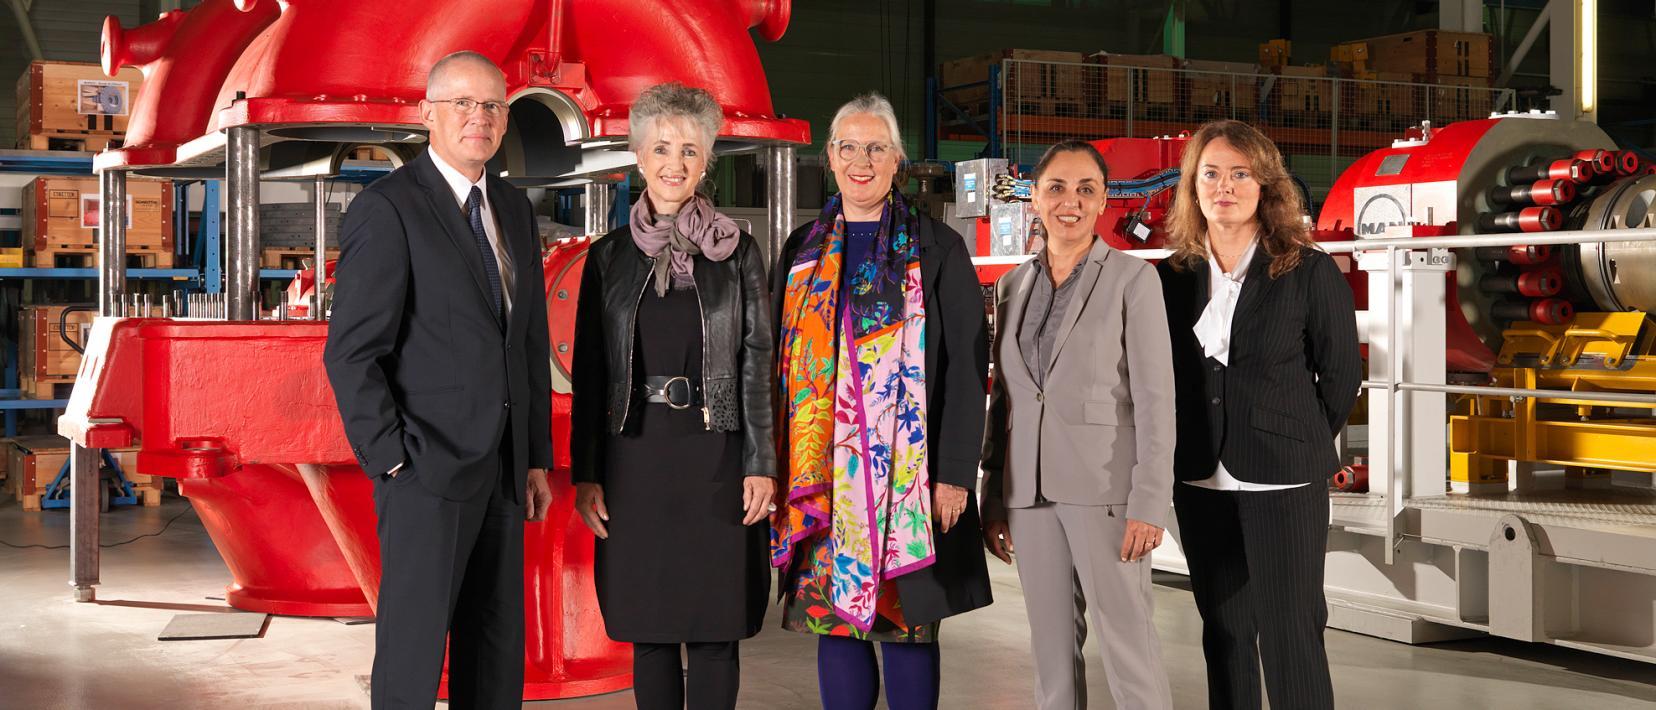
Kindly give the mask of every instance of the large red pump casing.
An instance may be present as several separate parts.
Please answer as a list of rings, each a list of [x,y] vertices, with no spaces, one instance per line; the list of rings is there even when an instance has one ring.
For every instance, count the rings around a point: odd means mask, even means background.
[[[1503,184],[1507,168],[1589,149],[1615,149],[1615,143],[1594,124],[1560,120],[1550,114],[1516,116],[1458,122],[1359,158],[1337,180],[1327,196],[1317,222],[1318,239],[1387,238],[1437,233],[1419,226],[1451,226],[1460,234],[1473,234],[1477,215],[1491,209],[1483,194],[1491,187]],[[1451,373],[1488,373],[1494,364],[1500,336],[1500,325],[1489,316],[1493,297],[1477,286],[1485,271],[1477,260],[1463,254],[1457,261],[1457,271],[1448,276],[1447,367]],[[1347,272],[1360,311],[1368,308],[1368,274],[1353,268]]]
[[[379,586],[379,548],[370,483],[349,449],[321,360],[327,323],[300,321],[241,322],[101,318],[96,320],[76,386],[59,431],[82,445],[100,447],[139,445],[138,466],[144,473],[178,478],[181,492],[191,499],[232,574],[227,600],[237,608],[275,613],[330,616],[371,614]],[[574,512],[569,469],[569,373],[573,328],[573,304],[588,243],[581,240],[555,245],[544,258],[551,338],[561,380],[552,393],[553,505],[546,521],[525,526],[525,699],[535,700],[582,696],[630,687],[630,647],[606,637],[593,588],[593,537]]]
[[[579,143],[603,153],[627,133],[628,107],[644,88],[669,80],[709,89],[726,112],[721,138],[753,142],[809,143],[808,124],[776,115],[750,28],[768,40],[780,39],[791,13],[791,0],[505,0],[358,0],[346,3],[309,0],[206,0],[190,10],[168,12],[155,22],[124,30],[113,17],[105,21],[101,50],[106,73],[131,65],[143,70],[147,85],[135,104],[124,147],[98,155],[97,169],[209,164],[223,157],[208,147],[186,145],[231,126],[259,126],[274,137],[346,143],[421,140],[417,104],[424,96],[425,73],[440,56],[467,49],[483,53],[504,70],[514,121],[534,130],[510,131],[501,161],[514,177],[534,177],[579,172],[626,165],[625,157],[593,161],[549,154]]]

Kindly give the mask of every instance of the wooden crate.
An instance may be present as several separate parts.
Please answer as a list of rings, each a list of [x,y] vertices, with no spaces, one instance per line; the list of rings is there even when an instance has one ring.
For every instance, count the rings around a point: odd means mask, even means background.
[[[1486,118],[1493,109],[1493,93],[1490,89],[1490,80],[1486,77],[1439,77],[1434,85],[1428,89],[1431,96],[1431,114],[1435,124],[1441,119],[1446,119],[1442,125],[1450,121],[1477,118]]]
[[[1187,95],[1186,105],[1190,107],[1193,118],[1202,119],[1229,117],[1234,113],[1240,118],[1253,114],[1257,107],[1259,66],[1247,63],[1200,60],[1187,60],[1182,85]]]
[[[1079,52],[1021,49],[1007,49],[949,61],[940,65],[938,74],[941,89],[987,80],[990,67],[1009,59],[1014,60],[1049,63],[1032,67],[1024,66],[1012,80],[1016,82],[1016,89],[1004,82],[1007,102],[1050,98],[1080,100],[1079,92],[1086,90],[1084,56]],[[986,85],[944,92],[944,96],[958,106],[976,106],[988,103],[989,89]]]
[[[1150,105],[1171,107],[1177,100],[1176,79],[1178,72],[1170,71],[1181,67],[1181,59],[1167,55],[1139,55],[1098,53],[1091,56],[1089,60],[1107,67],[1103,73],[1103,100],[1109,104],[1124,104],[1130,102],[1139,106]]]
[[[44,436],[21,436],[9,440],[6,468],[13,479],[11,483],[16,500],[20,501],[25,511],[41,511],[41,499],[69,456],[69,441],[61,436],[48,435]],[[161,478],[139,474],[137,470],[137,449],[110,450],[146,508],[160,505],[163,488]]]
[[[314,260],[315,254],[314,246],[307,248],[283,246],[264,247],[261,251],[261,269],[302,269],[304,260]],[[329,248],[324,251],[327,260],[337,260],[340,251],[336,248]]]
[[[1371,51],[1367,41],[1341,43],[1331,48],[1330,59],[1335,68],[1342,76],[1355,77],[1372,72],[1370,64]]]
[[[137,68],[125,68],[113,79],[105,75],[97,63],[34,61],[19,78],[16,86],[18,147],[37,150],[58,149],[98,151],[106,148],[112,141],[118,144],[126,131],[131,108],[142,86],[143,76]]]
[[[390,155],[384,150],[380,148],[372,146],[359,146],[352,149],[348,157],[352,160],[367,161],[390,161]]]
[[[1286,39],[1274,39],[1259,45],[1259,65],[1268,69],[1287,66],[1291,59],[1291,41]]]
[[[1275,90],[1280,97],[1281,110],[1285,112],[1326,114],[1332,111],[1332,89],[1325,67],[1319,66],[1302,67],[1288,66],[1280,68]]]
[[[22,245],[31,252],[43,253],[80,248],[91,248],[95,245],[101,202],[98,178],[93,176],[41,176],[24,185],[21,203]],[[173,249],[173,186],[171,181],[128,179],[128,226],[125,237],[130,252],[166,251],[169,255]],[[34,259],[32,264],[51,266],[53,259]]]
[[[99,264],[98,249],[93,246],[67,245],[38,248],[29,254],[28,261],[30,266],[37,268],[94,268]],[[135,246],[128,244],[126,258],[127,268],[158,269],[172,269],[177,259],[171,247]]]
[[[1434,83],[1441,77],[1490,77],[1493,64],[1491,36],[1487,34],[1455,32],[1436,30],[1422,30],[1413,32],[1371,38],[1364,41],[1369,47],[1369,68],[1378,72],[1391,72],[1418,75]]]
[[[64,328],[59,321],[65,319],[70,338],[84,344],[97,314],[93,311],[75,311],[63,319],[64,305],[24,306],[19,315],[19,376],[37,381],[73,380],[78,371],[82,356],[62,338]]]
[[[1357,115],[1375,117],[1378,126],[1384,128],[1396,124],[1407,125],[1418,121],[1419,102],[1417,96],[1420,88],[1413,83],[1413,75],[1388,72],[1370,72],[1357,77],[1360,81],[1342,87],[1343,92],[1347,86],[1355,88],[1355,101],[1352,105]]]

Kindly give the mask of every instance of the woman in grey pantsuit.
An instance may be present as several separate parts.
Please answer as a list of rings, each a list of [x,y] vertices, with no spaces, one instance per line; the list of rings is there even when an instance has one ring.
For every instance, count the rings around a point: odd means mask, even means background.
[[[1037,705],[1044,710],[1086,707],[1083,650],[1088,609],[1100,632],[1100,646],[1115,705],[1120,708],[1171,708],[1170,691],[1152,618],[1149,553],[1160,542],[1171,501],[1174,436],[1173,382],[1168,329],[1157,271],[1145,261],[1118,253],[1093,234],[1093,226],[1106,205],[1106,165],[1097,150],[1082,141],[1054,145],[1035,168],[1033,202],[1047,233],[1047,247],[1036,257],[1005,275],[997,282],[993,387],[982,467],[987,474],[982,498],[985,541],[992,554],[1010,564],[1014,537],[1037,670]],[[1086,607],[1074,591],[1078,579]]]

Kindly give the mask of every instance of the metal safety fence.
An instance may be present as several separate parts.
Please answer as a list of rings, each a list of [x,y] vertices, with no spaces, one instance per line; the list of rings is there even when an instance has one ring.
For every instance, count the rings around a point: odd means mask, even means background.
[[[1172,135],[1193,130],[1206,121],[1228,118],[1250,122],[1272,138],[1282,151],[1290,170],[1306,182],[1315,200],[1320,201],[1338,176],[1356,159],[1403,137],[1406,129],[1428,119],[1435,127],[1518,108],[1514,90],[1489,88],[1486,78],[1440,77],[1433,83],[1328,77],[1322,67],[1283,67],[1276,73],[1250,73],[1189,68],[1203,63],[1194,61],[1179,69],[1172,57],[1132,57],[1139,62],[1163,60],[1165,67],[1102,63],[1070,63],[1007,59],[1000,64],[1000,109],[996,122],[1005,156],[1015,163],[1032,164],[1046,147],[1061,140]],[[976,99],[987,103],[987,89]],[[1101,61],[1122,61],[1107,55]]]

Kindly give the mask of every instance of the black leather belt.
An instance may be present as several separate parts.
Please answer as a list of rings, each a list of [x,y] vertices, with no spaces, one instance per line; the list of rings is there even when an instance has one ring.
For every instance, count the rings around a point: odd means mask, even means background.
[[[681,410],[701,405],[703,401],[699,382],[683,376],[668,377],[654,376],[645,378],[636,390],[645,402],[665,404],[674,409]]]

